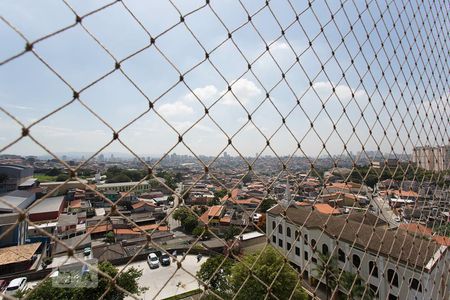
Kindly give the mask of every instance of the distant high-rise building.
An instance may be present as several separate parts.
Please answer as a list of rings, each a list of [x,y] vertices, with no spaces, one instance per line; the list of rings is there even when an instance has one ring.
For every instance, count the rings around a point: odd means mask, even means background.
[[[450,169],[450,145],[444,145],[435,147],[429,146],[417,147],[413,149],[412,160],[421,168],[431,171],[442,171]]]
[[[223,155],[225,159],[226,158],[229,158],[229,156],[227,152],[225,151]]]
[[[104,162],[105,158],[104,159],[104,154],[100,154],[99,156],[99,160],[100,162]]]

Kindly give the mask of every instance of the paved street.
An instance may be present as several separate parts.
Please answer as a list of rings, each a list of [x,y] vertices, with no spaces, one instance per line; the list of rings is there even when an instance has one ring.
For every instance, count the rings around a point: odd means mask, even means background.
[[[167,220],[168,224],[171,229],[174,229],[180,226],[180,222],[173,219],[173,214],[171,214]],[[178,196],[175,194],[173,194],[174,199],[173,204],[174,204],[172,209],[171,207],[167,212],[169,214],[174,210],[176,209],[179,202]],[[179,182],[178,186],[175,191],[178,193],[181,193],[183,188],[183,185],[180,183]]]
[[[180,269],[177,272],[176,264],[172,263],[170,266],[166,267],[161,266],[157,269],[150,269],[146,261],[131,263],[129,267],[133,266],[140,269],[143,269],[143,274],[139,281],[140,286],[146,287],[150,288],[143,294],[138,297],[142,299],[161,299],[178,294],[193,290],[199,287],[196,279],[184,270]],[[199,269],[202,263],[206,261],[207,258],[203,257],[199,263],[198,263],[195,255],[188,255],[182,264],[185,269],[194,275]],[[130,296],[125,299],[132,299]]]

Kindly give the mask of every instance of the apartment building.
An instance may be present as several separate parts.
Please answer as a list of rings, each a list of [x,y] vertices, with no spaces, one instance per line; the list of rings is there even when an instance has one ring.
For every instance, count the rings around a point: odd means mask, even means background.
[[[141,182],[131,182],[111,183],[107,183],[99,185],[96,185],[96,190],[102,193],[107,192],[127,192],[131,190],[138,193],[148,192],[151,188],[151,184],[147,181],[143,181]]]
[[[431,146],[417,147],[413,149],[413,153],[412,158],[413,162],[417,164],[421,168],[431,171],[444,171],[450,169],[450,145],[445,145],[441,146],[433,147]]]
[[[430,239],[415,235],[402,230],[394,231],[387,229],[386,224],[373,215],[343,215],[339,216],[321,213],[309,207],[290,205],[284,213],[284,206],[278,205],[267,211],[266,231],[272,245],[285,253],[292,264],[302,271],[305,278],[320,280],[321,276],[317,272],[319,252],[328,255],[333,255],[336,259],[339,269],[354,273],[358,273],[361,277],[376,294],[379,299],[449,299],[450,279],[449,273],[450,263],[450,255],[447,245],[441,245]],[[325,279],[320,281],[325,284]]]

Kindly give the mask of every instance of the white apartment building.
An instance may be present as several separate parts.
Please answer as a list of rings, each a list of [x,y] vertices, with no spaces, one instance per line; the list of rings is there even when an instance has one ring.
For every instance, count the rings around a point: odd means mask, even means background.
[[[356,214],[335,216],[323,214],[313,210],[309,207],[290,206],[283,217],[284,208],[278,205],[267,211],[266,231],[272,245],[288,255],[289,261],[300,270],[307,279],[319,279],[316,269],[319,263],[318,252],[335,256],[339,269],[359,274],[362,279],[367,282],[370,289],[376,293],[378,299],[449,299],[450,293],[450,254],[447,246],[439,245],[432,240],[417,236],[402,230],[388,230],[385,223],[373,215]],[[325,278],[320,281],[325,285]],[[368,275],[371,269],[373,274]]]
[[[413,149],[413,153],[412,158],[413,162],[423,169],[431,171],[444,171],[450,169],[450,145],[443,145],[445,146],[430,147],[432,146],[417,147]]]
[[[96,185],[96,190],[100,192],[127,192],[133,189],[133,191],[138,192],[145,192],[150,190],[151,188],[151,184],[147,181],[144,181],[140,182],[130,182],[112,183],[108,183]]]

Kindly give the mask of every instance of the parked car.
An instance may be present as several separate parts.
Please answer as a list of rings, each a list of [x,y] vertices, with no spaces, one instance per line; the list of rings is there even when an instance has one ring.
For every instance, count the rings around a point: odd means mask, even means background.
[[[160,262],[162,266],[169,266],[171,263],[171,259],[169,255],[167,254],[162,254],[160,258]]]
[[[0,280],[0,292],[4,292],[4,291],[8,285],[6,280]]]
[[[156,254],[154,253],[150,253],[148,256],[147,261],[151,269],[154,269],[159,267],[159,260]]]
[[[18,291],[24,291],[27,285],[27,278],[25,277],[19,277],[21,278],[16,278],[11,281],[7,287],[5,291],[5,294],[11,296],[15,295]]]

